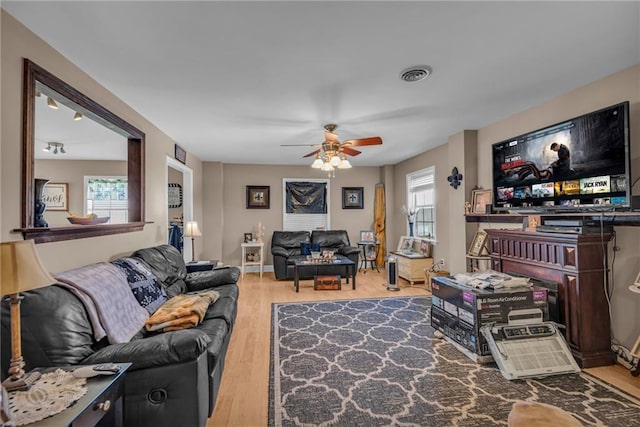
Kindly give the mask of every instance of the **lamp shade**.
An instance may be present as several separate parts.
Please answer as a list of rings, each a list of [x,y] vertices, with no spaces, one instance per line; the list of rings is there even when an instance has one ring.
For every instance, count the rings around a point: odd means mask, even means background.
[[[188,221],[185,226],[184,229],[184,237],[195,237],[200,236],[202,235],[200,230],[196,221]]]
[[[56,281],[44,268],[36,251],[33,240],[4,242],[0,244],[0,266],[1,270],[0,279],[0,290],[2,296],[44,287],[56,283]]]

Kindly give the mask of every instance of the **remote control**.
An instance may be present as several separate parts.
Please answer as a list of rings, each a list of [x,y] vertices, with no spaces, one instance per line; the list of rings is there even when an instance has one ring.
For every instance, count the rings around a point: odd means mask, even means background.
[[[120,371],[120,367],[118,365],[110,363],[105,363],[107,364],[101,364],[93,366],[93,369],[99,372],[106,372],[117,373]]]
[[[120,369],[118,365],[112,364],[101,364],[99,365],[92,365],[82,366],[75,369],[71,372],[74,377],[79,378],[88,378],[93,377],[99,375],[111,375],[119,372]]]

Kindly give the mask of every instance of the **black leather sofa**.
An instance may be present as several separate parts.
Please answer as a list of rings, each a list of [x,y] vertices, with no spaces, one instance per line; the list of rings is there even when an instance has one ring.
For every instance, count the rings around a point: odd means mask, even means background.
[[[205,426],[208,417],[212,414],[221,380],[225,357],[237,311],[239,268],[233,267],[187,274],[186,267],[181,254],[172,246],[163,245],[136,251],[132,256],[145,262],[170,297],[184,292],[213,289],[219,292],[220,298],[210,305],[202,322],[193,328],[167,332],[150,333],[143,329],[128,342],[110,345],[105,338],[97,342],[93,337],[92,327],[84,305],[77,297],[64,287],[55,285],[23,293],[22,311],[22,350],[27,370],[37,367],[63,366],[112,362],[132,362],[125,376],[124,418],[126,426]],[[6,375],[10,358],[10,319],[7,301],[2,302],[2,373]]]
[[[341,257],[351,259],[357,266],[359,254],[359,248],[350,245],[348,234],[345,230],[315,230],[311,232],[305,231],[274,231],[271,242],[271,252],[273,259],[275,278],[279,280],[284,279],[293,279],[294,275],[294,268],[293,270],[294,259],[304,259],[307,255],[302,253],[302,243],[315,244],[319,245],[321,251],[326,250],[333,251],[336,257]],[[312,273],[323,275],[336,275],[343,274],[344,267],[327,265],[320,267]],[[300,279],[312,279],[312,276],[306,277],[301,276]]]

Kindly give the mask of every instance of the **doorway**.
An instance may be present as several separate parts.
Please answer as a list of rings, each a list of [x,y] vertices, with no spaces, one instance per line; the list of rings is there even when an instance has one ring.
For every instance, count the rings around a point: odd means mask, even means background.
[[[180,227],[187,222],[193,220],[193,172],[191,168],[168,156],[166,158],[165,188],[167,189],[165,193],[166,221],[168,231],[167,238],[167,242],[170,243],[168,238],[171,232],[171,223],[178,223],[177,218],[182,218]],[[184,242],[182,250],[183,258],[186,263],[192,259],[192,247],[191,242]],[[181,204],[177,202],[179,199],[176,195],[181,192]],[[171,204],[168,196],[171,191]]]

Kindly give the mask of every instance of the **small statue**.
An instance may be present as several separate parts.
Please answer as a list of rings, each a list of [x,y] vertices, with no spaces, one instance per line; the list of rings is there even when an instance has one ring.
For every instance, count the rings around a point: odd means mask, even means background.
[[[464,210],[465,214],[471,214],[471,207],[472,207],[470,202],[465,202],[464,206]]]
[[[258,243],[262,243],[265,229],[265,226],[262,225],[260,221],[259,221],[258,225],[255,228],[255,236],[256,240]]]

